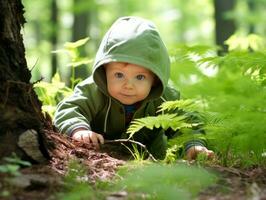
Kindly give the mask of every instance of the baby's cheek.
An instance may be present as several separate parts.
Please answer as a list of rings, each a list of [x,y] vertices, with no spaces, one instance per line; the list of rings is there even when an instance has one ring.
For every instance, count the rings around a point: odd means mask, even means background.
[[[141,85],[143,85],[141,86],[146,88],[146,89],[150,90],[150,89],[152,86],[152,82],[148,80],[144,80],[146,81],[143,81]]]

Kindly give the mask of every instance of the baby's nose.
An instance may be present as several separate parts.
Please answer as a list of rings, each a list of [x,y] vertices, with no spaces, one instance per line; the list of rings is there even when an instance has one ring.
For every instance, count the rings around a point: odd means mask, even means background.
[[[126,80],[125,87],[128,88],[133,88],[134,84],[134,81],[130,79],[128,80]]]

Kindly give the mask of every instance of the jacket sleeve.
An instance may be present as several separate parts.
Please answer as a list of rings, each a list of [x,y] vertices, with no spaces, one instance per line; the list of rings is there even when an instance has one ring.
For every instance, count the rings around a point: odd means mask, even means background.
[[[73,95],[60,102],[57,107],[54,118],[54,124],[57,129],[62,133],[66,134],[71,135],[74,130],[78,128],[85,128],[91,131],[90,122],[96,114],[101,108],[101,105],[104,105],[102,95],[98,90],[94,83],[87,79],[82,82],[75,87]]]
[[[191,136],[187,138],[182,145],[183,147],[184,152],[185,152],[190,148],[194,146],[206,146],[205,132],[202,128],[202,121],[200,116],[199,113],[195,112],[186,112],[182,110],[176,110],[177,114],[181,115],[186,115],[187,117],[187,123],[195,124],[199,124],[198,125],[193,127],[191,131]],[[174,89],[172,88],[166,88],[166,92],[165,90],[163,97],[165,101],[179,100],[180,98],[180,93]],[[166,131],[166,136],[170,139],[176,137],[183,134],[179,131],[175,131],[170,130]]]

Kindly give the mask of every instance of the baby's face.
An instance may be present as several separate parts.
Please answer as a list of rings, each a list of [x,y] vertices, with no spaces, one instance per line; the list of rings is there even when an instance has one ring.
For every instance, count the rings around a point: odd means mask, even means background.
[[[148,96],[154,82],[155,76],[152,72],[138,65],[128,63],[118,62],[110,62],[105,67],[107,82],[107,87],[108,91],[111,96],[119,101],[123,104],[127,105],[131,105],[137,102],[144,100]]]

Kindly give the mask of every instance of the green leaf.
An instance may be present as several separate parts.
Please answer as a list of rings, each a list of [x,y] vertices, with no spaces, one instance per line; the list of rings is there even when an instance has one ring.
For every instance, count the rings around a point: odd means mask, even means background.
[[[75,61],[71,62],[68,64],[67,65],[67,66],[72,67],[77,67],[81,65],[85,65],[90,63],[94,60],[91,59],[84,58],[80,59],[76,59]]]
[[[50,83],[43,81],[40,82],[35,84],[34,86],[34,90],[35,90],[40,100],[42,101],[43,105],[42,107],[43,111],[47,112],[52,116],[53,116],[56,106],[62,99],[71,95],[72,93],[72,89],[68,88],[65,84],[66,83],[62,82],[60,77],[58,73],[56,73],[52,79]]]
[[[3,173],[7,173],[11,175],[16,176],[20,175],[20,172],[18,171],[20,168],[20,166],[15,164],[6,164],[4,165],[0,165],[0,172]]]
[[[154,128],[158,128],[162,127],[165,130],[169,128],[171,128],[174,130],[185,128],[190,128],[192,125],[185,122],[186,116],[183,115],[179,116],[175,115],[177,114],[163,114],[165,115],[152,116],[141,118],[133,120],[130,126],[127,131],[128,134],[130,139],[134,134],[140,130],[145,127],[152,130]]]
[[[6,157],[3,159],[9,163],[16,164],[24,166],[31,166],[31,163],[30,162],[21,160],[17,155],[13,154],[12,157]]]
[[[64,45],[65,48],[68,49],[74,49],[83,45],[89,40],[89,37],[86,37],[86,38],[78,40],[74,42],[66,42]]]
[[[246,36],[244,35],[240,35],[239,33],[233,35],[228,39],[226,40],[225,45],[226,43],[229,47],[230,52],[231,51],[236,50],[249,50],[249,48],[256,51],[265,49],[266,45],[266,43],[265,39],[255,34],[251,34]]]
[[[196,100],[188,99],[186,100],[182,100],[168,101],[164,102],[160,107],[159,105],[160,110],[157,112],[168,111],[177,109],[190,110],[195,110],[195,106],[196,108],[194,101]]]

